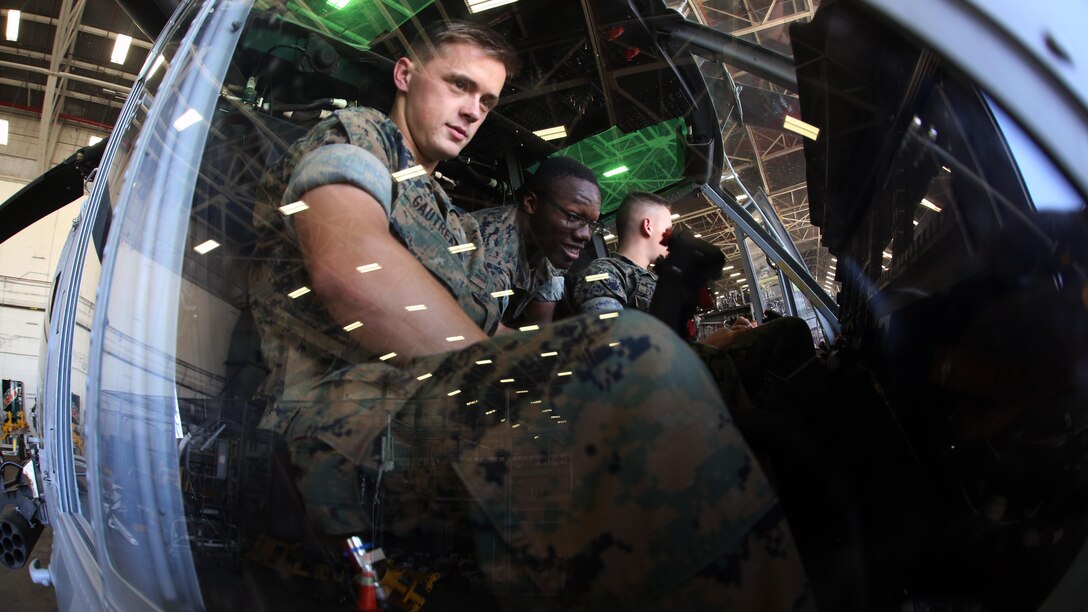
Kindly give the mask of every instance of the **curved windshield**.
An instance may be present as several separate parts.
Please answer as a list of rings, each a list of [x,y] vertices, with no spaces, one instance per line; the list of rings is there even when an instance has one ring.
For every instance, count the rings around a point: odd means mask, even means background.
[[[89,377],[98,504],[116,600],[213,609],[615,609],[626,607],[865,610],[955,606],[974,609],[1035,609],[1058,587],[1088,535],[1083,466],[1086,232],[1083,197],[1037,143],[950,59],[850,2],[417,2],[205,2],[131,141],[106,258]]]

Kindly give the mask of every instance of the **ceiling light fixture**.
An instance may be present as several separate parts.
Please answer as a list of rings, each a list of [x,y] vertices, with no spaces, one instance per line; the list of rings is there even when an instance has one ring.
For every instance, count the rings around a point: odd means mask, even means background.
[[[379,360],[384,361],[386,361],[396,356],[398,354],[394,352],[391,352],[386,354],[379,357]]]
[[[476,365],[483,365],[492,364],[493,362],[492,360],[488,359],[482,359],[475,361]]]
[[[173,124],[176,131],[181,132],[202,120],[203,119],[202,115],[194,109],[190,108],[176,119]]]
[[[7,20],[5,37],[7,41],[17,41],[19,32],[19,27],[21,16],[21,10],[7,10]]]
[[[449,247],[448,250],[451,254],[454,254],[472,251],[478,247],[473,243],[466,243]]]
[[[132,42],[132,37],[118,33],[111,55],[111,63],[124,64],[130,47]]]
[[[288,216],[310,209],[301,199],[292,203],[279,207],[279,211],[284,215]]]
[[[561,125],[555,127],[534,131],[534,135],[538,136],[543,140],[547,141],[565,138],[568,136],[565,127]]]
[[[326,4],[338,10],[343,9],[351,0],[328,0]]]
[[[311,290],[309,287],[303,286],[287,294],[291,299],[296,299],[310,292]]]
[[[426,305],[420,304],[416,305],[410,305],[405,307],[406,311],[412,312],[423,311],[427,309]]]
[[[819,133],[819,128],[786,114],[783,125],[783,129],[793,132],[811,140],[817,140]]]
[[[401,182],[427,174],[427,172],[422,165],[416,165],[403,170],[397,171],[392,174],[393,179],[397,182]]]
[[[920,204],[925,207],[938,213],[942,211],[942,209],[931,201],[926,198],[922,198]]]
[[[161,55],[157,56],[150,69],[147,76],[149,78],[162,66],[165,61],[164,55],[159,54]]]
[[[523,332],[534,331],[539,330],[539,325],[532,324],[534,325],[531,325],[519,327],[519,331]]]
[[[363,323],[357,320],[343,327],[346,332],[350,332],[356,329],[363,327]]]
[[[608,319],[615,318],[619,316],[619,312],[612,312],[610,313],[606,313],[599,315],[599,319],[603,320]]]
[[[585,282],[591,282],[607,280],[609,277],[609,273],[600,273],[588,275],[584,277]]]
[[[516,0],[466,0],[466,5],[471,13],[477,13],[518,1]]]
[[[88,142],[88,146],[93,146],[97,144],[103,140],[103,137],[99,136],[95,136],[93,135],[89,137]]]
[[[203,255],[211,251],[220,246],[220,244],[216,241],[210,239],[200,244],[195,246],[194,249],[197,253]]]
[[[497,298],[511,296],[514,294],[513,290],[499,290],[501,291],[492,292],[490,296]]]
[[[456,336],[446,337],[446,341],[449,342],[455,342],[464,340],[466,338],[462,335],[458,335]]]
[[[378,263],[372,263],[363,265],[356,268],[359,273],[367,273],[375,271],[382,269],[382,266]]]
[[[615,176],[619,174],[627,172],[629,170],[627,166],[622,165],[618,167],[604,172],[603,175],[606,178]]]

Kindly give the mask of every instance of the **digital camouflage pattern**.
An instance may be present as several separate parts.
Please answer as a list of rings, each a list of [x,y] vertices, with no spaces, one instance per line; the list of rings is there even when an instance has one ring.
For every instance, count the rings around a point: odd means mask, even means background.
[[[294,464],[304,472],[299,486],[310,510],[328,531],[373,533],[380,529],[389,538],[457,533],[492,563],[481,564],[491,580],[509,585],[502,602],[512,609],[602,609],[637,608],[792,610],[808,605],[806,579],[776,498],[698,360],[681,340],[647,315],[632,311],[608,322],[589,315],[567,319],[542,330],[500,336],[457,353],[422,358],[404,368],[348,369],[315,385],[302,398],[276,406],[291,423],[286,435]],[[393,469],[382,470],[381,442],[388,425],[393,437]]]
[[[530,301],[557,302],[564,298],[564,285],[563,272],[556,268],[546,257],[540,256],[530,262],[525,241],[519,228],[517,206],[499,206],[469,213],[479,224],[487,268],[495,291],[513,290],[514,295],[501,297],[501,319],[505,324],[517,320]]]
[[[456,352],[425,357],[397,367],[356,349],[311,293],[291,300],[286,293],[309,284],[290,220],[275,209],[288,198],[261,203],[256,214],[262,231],[253,272],[251,299],[276,397],[260,424],[282,436],[308,517],[327,535],[362,534],[377,546],[426,553],[457,551],[486,573],[495,599],[510,609],[703,608],[793,610],[812,606],[805,575],[776,497],[695,354],[661,324],[637,311],[606,321],[590,315],[571,318],[538,331],[511,333]],[[470,217],[461,215],[428,177],[390,186],[391,228],[486,330],[497,321],[498,305],[490,295],[481,248],[451,257],[447,247],[480,240],[479,228]],[[292,185],[319,185],[296,170],[310,151],[351,143],[397,169],[413,165],[394,127],[371,110],[337,114],[292,147],[286,163],[273,169],[265,189],[293,196]],[[338,146],[323,178],[362,186],[381,178],[379,168],[355,169],[365,159]],[[356,161],[340,165],[340,154]]]
[[[575,309],[580,312],[597,314],[631,308],[649,312],[650,306],[657,281],[657,276],[654,272],[641,267],[622,255],[617,253],[610,256],[594,260],[573,280],[572,299]],[[585,277],[605,273],[609,276],[603,280],[585,281]]]
[[[447,289],[465,311],[484,331],[492,332],[498,324],[499,302],[492,296],[482,249],[453,254],[449,246],[481,242],[477,222],[454,205],[429,174],[397,183],[390,173],[416,165],[397,127],[380,112],[365,107],[340,110],[318,124],[291,147],[282,161],[268,171],[261,187],[263,193],[255,207],[255,226],[259,234],[254,263],[250,271],[250,297],[253,314],[261,333],[263,354],[270,371],[268,393],[277,397],[352,363],[377,362],[376,356],[363,354],[311,292],[292,299],[289,293],[312,285],[305,269],[292,218],[281,213],[279,207],[292,202],[308,190],[323,184],[350,183],[367,191],[389,210],[390,230]],[[278,432],[283,426],[267,420],[262,425]],[[391,282],[374,273],[375,282]]]

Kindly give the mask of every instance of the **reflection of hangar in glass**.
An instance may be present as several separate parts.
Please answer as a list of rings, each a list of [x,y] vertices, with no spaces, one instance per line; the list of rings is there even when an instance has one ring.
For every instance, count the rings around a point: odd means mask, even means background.
[[[5,223],[27,224],[46,191],[99,170],[55,276],[36,417],[40,446],[16,483],[6,470],[6,526],[31,542],[46,522],[56,538],[52,566],[34,576],[54,582],[62,608],[365,608],[366,580],[381,583],[389,609],[579,608],[576,585],[595,569],[558,553],[552,581],[524,582],[521,553],[509,538],[527,526],[544,529],[585,501],[577,496],[591,478],[567,424],[580,416],[558,408],[593,352],[545,354],[514,376],[439,390],[412,404],[387,379],[374,383],[374,418],[376,471],[359,477],[359,491],[329,491],[368,503],[370,527],[352,541],[322,531],[307,513],[297,477],[299,460],[264,423],[286,388],[264,356],[254,307],[278,299],[292,347],[350,361],[358,351],[349,334],[368,321],[322,327],[312,286],[276,287],[277,296],[256,292],[249,275],[267,260],[267,219],[257,207],[268,197],[270,169],[324,116],[346,106],[391,107],[393,62],[424,22],[462,17],[493,26],[515,45],[525,69],[506,82],[499,104],[462,155],[439,165],[435,178],[456,205],[470,211],[513,202],[538,163],[551,156],[576,157],[599,177],[606,234],[595,237],[574,269],[615,249],[615,211],[628,191],[658,192],[673,203],[674,220],[725,256],[692,325],[705,335],[741,313],[760,322],[789,314],[805,320],[819,357],[794,371],[760,370],[752,410],[732,405],[733,418],[779,494],[817,603],[822,609],[1082,609],[1088,515],[1085,470],[1086,235],[1084,200],[1088,179],[1079,150],[1088,139],[1088,89],[1061,57],[1088,62],[1055,31],[1044,48],[1001,29],[973,3],[922,2],[910,11],[881,0],[846,2],[552,2],[525,0],[473,12],[474,2],[256,1],[186,3],[162,29],[107,143],[88,148],[0,207]],[[503,480],[508,498],[481,501],[464,466]],[[1033,88],[1031,96],[987,69],[994,57]],[[302,396],[310,410],[340,410],[333,399]],[[280,217],[306,213],[305,202],[281,202]],[[669,594],[647,589],[645,605],[670,605]],[[408,305],[402,316],[429,317],[423,303]],[[378,278],[381,260],[356,269]],[[369,362],[397,363],[389,354],[365,356]],[[430,370],[403,384],[426,386]],[[473,437],[485,425],[504,437]],[[423,482],[444,494],[419,495]],[[156,16],[133,8],[146,24]]]

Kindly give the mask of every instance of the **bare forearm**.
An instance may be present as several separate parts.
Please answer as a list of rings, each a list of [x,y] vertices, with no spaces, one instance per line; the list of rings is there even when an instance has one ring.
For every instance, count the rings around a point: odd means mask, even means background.
[[[320,213],[296,220],[300,243],[315,292],[337,323],[345,327],[359,321],[363,325],[351,331],[350,336],[370,353],[377,354],[397,353],[397,360],[462,348],[485,338],[485,334],[462,310],[458,304],[419,261],[388,233],[387,222],[379,205],[373,202],[374,209],[364,208],[354,200],[363,192],[350,187],[329,184],[306,193],[307,204]],[[377,263],[381,268],[364,272],[359,267]]]

